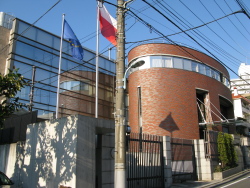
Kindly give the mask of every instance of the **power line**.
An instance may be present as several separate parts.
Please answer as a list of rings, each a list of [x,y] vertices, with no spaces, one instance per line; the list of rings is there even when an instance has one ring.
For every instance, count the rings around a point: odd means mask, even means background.
[[[147,4],[161,15],[165,18],[171,23],[176,26],[176,27],[182,31],[193,40],[201,47],[206,51],[212,56],[219,62],[226,67],[231,71],[238,76],[243,80],[249,84],[247,81],[242,78],[234,71],[229,67],[217,58],[216,56],[203,46],[195,39],[186,32],[183,31],[182,28],[181,28],[171,20],[165,15],[149,3],[145,0],[141,0]]]
[[[233,24],[234,26],[238,31],[246,40],[250,42],[246,36],[244,35],[243,34],[238,28],[238,27],[235,26],[235,25],[230,18],[227,19],[231,22],[232,26]],[[240,47],[242,48],[228,33],[222,26],[218,23],[222,29],[226,32],[231,39],[232,40]],[[223,13],[225,14],[225,13],[216,1],[214,1]],[[212,17],[213,17],[211,13],[208,11]],[[205,7],[203,8],[206,8],[203,4],[201,4]],[[245,13],[243,11],[240,12]]]
[[[5,50],[7,50],[7,46],[8,47],[13,44],[14,41],[18,40],[18,38],[22,36],[30,29],[41,19],[50,11],[63,0],[59,0],[53,5],[41,16],[32,24],[21,33],[17,38],[12,41],[12,43],[7,45],[1,49],[0,54]]]
[[[228,58],[228,57],[235,58],[233,59],[240,61],[238,62],[242,62],[240,60],[234,57],[233,56],[222,49],[215,44],[214,43],[214,42],[210,40],[205,36],[202,33],[201,35],[197,32],[199,31],[195,32],[197,31],[192,31],[201,37],[201,39],[206,41],[206,43],[209,43],[207,44],[212,45],[212,47],[217,49],[218,50],[223,53],[223,54],[220,54],[225,57],[228,61],[229,60]],[[201,21],[204,23],[195,13],[191,10],[181,1],[180,1],[187,9]],[[169,11],[167,12],[171,12],[174,15],[174,14],[163,5],[162,4],[161,8],[164,7]],[[207,26],[210,30],[216,34],[209,26]],[[235,61],[232,61],[230,60],[234,65],[235,63]],[[242,11],[238,11],[236,13],[240,12]],[[176,15],[175,16],[176,17],[180,20]],[[186,20],[182,17],[181,15],[182,19]],[[185,22],[187,22],[191,25],[188,21]],[[227,54],[226,57],[224,54]],[[205,37],[200,36],[202,35]],[[166,4],[165,1],[164,3]],[[220,37],[219,35],[218,37]],[[237,66],[239,66],[238,64]]]
[[[250,33],[247,29],[235,14],[235,17],[238,21],[248,34],[250,34]],[[231,11],[233,11],[229,5],[226,0],[224,0],[224,1]],[[242,12],[244,13],[243,9]]]
[[[217,21],[219,20],[227,17],[240,12],[241,11],[235,11],[237,12],[233,12],[229,14],[214,20],[203,24],[198,26],[197,26],[187,29],[186,30],[171,34],[167,35],[165,35],[167,37],[173,36],[176,35],[189,31],[194,30],[207,25]],[[153,40],[164,38],[164,36],[163,37],[158,37],[144,40],[132,42],[126,42],[127,44],[130,43],[135,43],[148,41]]]

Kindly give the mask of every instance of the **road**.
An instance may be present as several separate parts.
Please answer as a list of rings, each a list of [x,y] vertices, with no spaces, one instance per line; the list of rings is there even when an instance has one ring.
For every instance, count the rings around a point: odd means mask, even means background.
[[[245,177],[239,178],[239,179],[232,182],[229,182],[225,185],[219,188],[249,188],[250,186],[250,176]]]
[[[239,178],[234,178],[229,181],[224,182],[216,185],[217,186],[211,186],[211,188],[216,188],[214,187],[219,188],[249,188],[250,186],[250,178],[249,173],[244,176],[238,177]]]

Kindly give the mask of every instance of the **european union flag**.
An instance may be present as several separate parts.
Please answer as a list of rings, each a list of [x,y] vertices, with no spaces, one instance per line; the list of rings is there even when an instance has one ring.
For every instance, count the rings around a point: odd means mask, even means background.
[[[83,58],[83,49],[80,42],[79,41],[73,31],[65,19],[64,22],[64,33],[63,38],[67,40],[69,40],[71,47],[72,53],[72,57],[77,59],[82,60]]]

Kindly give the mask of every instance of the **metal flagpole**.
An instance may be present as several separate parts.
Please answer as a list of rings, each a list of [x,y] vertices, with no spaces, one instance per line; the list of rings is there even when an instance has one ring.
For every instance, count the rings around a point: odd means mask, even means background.
[[[100,4],[98,0],[97,2],[97,24],[96,29],[97,27],[96,32],[97,37],[96,40],[96,82],[95,87],[96,85],[95,94],[96,92],[95,97],[95,118],[98,118],[98,89],[99,85],[98,87],[99,79],[99,8]]]
[[[62,30],[61,35],[60,50],[59,62],[58,73],[58,79],[57,92],[57,96],[56,111],[56,118],[58,118],[59,104],[59,100],[60,84],[60,79],[61,69],[62,53],[62,45],[63,41],[64,27],[64,20],[65,14],[63,14],[62,17]]]

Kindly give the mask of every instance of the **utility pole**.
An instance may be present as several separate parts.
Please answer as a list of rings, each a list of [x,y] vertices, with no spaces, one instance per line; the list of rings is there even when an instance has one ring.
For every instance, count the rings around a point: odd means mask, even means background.
[[[33,66],[32,79],[30,93],[29,97],[30,97],[29,111],[32,112],[33,102],[34,93],[34,89],[35,75],[36,68],[37,67]]]
[[[126,143],[126,129],[124,113],[125,108],[124,97],[125,97],[124,92],[123,82],[125,67],[125,34],[124,23],[125,5],[124,0],[117,0],[117,50],[116,55],[117,59],[116,66],[116,96],[115,105],[116,109],[115,114],[115,163],[114,188],[126,188]]]

